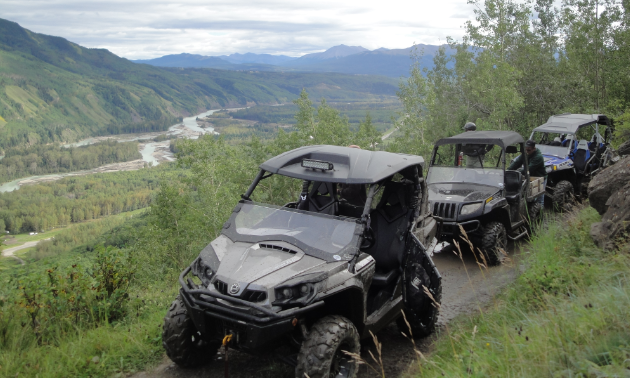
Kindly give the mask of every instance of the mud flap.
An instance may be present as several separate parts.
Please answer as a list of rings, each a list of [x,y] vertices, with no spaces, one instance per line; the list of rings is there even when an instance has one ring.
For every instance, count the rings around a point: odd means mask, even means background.
[[[415,235],[411,233],[403,272],[403,298],[405,303],[405,307],[419,315],[429,310],[432,305],[432,299],[424,292],[424,286],[428,289],[435,301],[440,302],[441,296],[441,276],[430,256],[430,252],[422,244]]]

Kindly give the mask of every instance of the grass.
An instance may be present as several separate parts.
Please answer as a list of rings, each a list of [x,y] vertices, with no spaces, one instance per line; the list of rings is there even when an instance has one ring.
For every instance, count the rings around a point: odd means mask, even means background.
[[[590,225],[599,220],[599,216],[591,207],[569,216],[568,222],[556,223],[533,239],[522,261],[527,268],[522,275],[497,298],[491,307],[481,314],[462,316],[447,326],[436,345],[433,353],[407,375],[422,377],[531,377],[550,376],[567,377],[628,376],[630,372],[630,323],[627,318],[630,305],[630,262],[627,245],[619,251],[603,251],[596,248],[589,235]]]
[[[57,228],[45,232],[41,232],[36,235],[29,235],[29,233],[25,233],[14,235],[8,235],[5,241],[5,245],[7,248],[14,247],[21,245],[27,242],[34,241],[38,241],[44,239],[50,238],[56,235],[72,226]]]

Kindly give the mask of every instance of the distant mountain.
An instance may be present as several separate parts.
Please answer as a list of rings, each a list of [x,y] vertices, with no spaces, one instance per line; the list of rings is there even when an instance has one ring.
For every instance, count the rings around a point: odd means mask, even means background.
[[[258,64],[275,65],[280,65],[289,61],[297,59],[296,57],[293,57],[282,55],[260,54],[248,53],[243,54],[236,53],[229,55],[218,56],[222,59],[231,63],[237,64],[254,63]]]
[[[360,46],[347,46],[342,44],[342,45],[335,46],[323,52],[317,53],[307,54],[297,59],[289,61],[283,65],[290,66],[299,66],[316,63],[321,61],[333,59],[337,59],[360,53],[369,51],[369,50]]]
[[[0,19],[0,148],[31,144],[72,141],[89,136],[122,133],[164,130],[178,121],[178,117],[190,115],[209,109],[244,105],[285,103],[295,99],[304,87],[315,99],[324,97],[332,101],[361,100],[383,95],[394,96],[397,88],[397,80],[381,77],[360,77],[334,73],[263,72],[253,67],[269,67],[286,71],[286,68],[261,64],[246,64],[236,65],[218,58],[208,59],[188,54],[179,56],[179,65],[189,58],[205,64],[224,64],[228,67],[247,67],[247,72],[240,72],[207,68],[165,68],[144,64],[137,64],[119,57],[104,49],[89,49],[61,38],[32,32],[11,21]]]
[[[415,48],[421,68],[433,68],[433,58],[441,46],[431,45],[417,45],[413,47],[401,49],[393,49],[381,48],[371,51],[360,46],[347,46],[342,44],[331,48],[323,52],[308,54],[298,58],[293,58],[281,55],[259,54],[250,53],[216,57],[187,54],[170,55],[159,58],[134,62],[166,67],[203,67],[242,71],[253,70],[262,71],[323,72],[334,72],[359,75],[379,75],[393,77],[405,77],[409,75],[412,62],[411,55]],[[447,54],[453,54],[452,49],[444,44]]]
[[[413,47],[402,49],[388,49],[382,48],[372,51],[365,51],[334,59],[328,59],[317,62],[311,62],[298,66],[293,67],[301,71],[322,72],[334,72],[365,75],[380,75],[392,77],[405,77],[409,75],[410,69],[413,62],[411,59],[414,49],[421,68],[433,68],[433,58],[439,50],[441,46],[429,45],[417,45]],[[447,55],[451,54],[455,51],[445,45]]]
[[[146,64],[159,67],[185,67],[208,68],[222,68],[229,69],[234,65],[230,62],[219,57],[205,56],[194,54],[183,53],[181,54],[167,55],[159,58],[144,60],[131,60],[135,63]]]

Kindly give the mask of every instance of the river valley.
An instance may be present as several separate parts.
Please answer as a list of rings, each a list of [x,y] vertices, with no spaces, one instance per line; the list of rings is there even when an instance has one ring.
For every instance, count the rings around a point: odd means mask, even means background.
[[[149,165],[155,166],[163,162],[174,161],[175,157],[169,149],[170,140],[157,142],[151,141],[162,134],[171,137],[195,139],[204,134],[216,133],[212,127],[202,128],[197,124],[197,118],[203,118],[223,109],[213,109],[193,116],[184,118],[182,122],[172,126],[165,132],[159,132],[112,135],[88,138],[78,142],[64,145],[64,147],[77,147],[96,143],[107,140],[115,140],[119,142],[139,141],[139,151],[142,155],[142,159],[124,162],[108,164],[94,169],[26,177],[20,178],[0,185],[0,193],[13,191],[18,189],[23,185],[28,185],[59,180],[65,177],[121,171],[137,170]],[[242,108],[234,108],[237,110]]]

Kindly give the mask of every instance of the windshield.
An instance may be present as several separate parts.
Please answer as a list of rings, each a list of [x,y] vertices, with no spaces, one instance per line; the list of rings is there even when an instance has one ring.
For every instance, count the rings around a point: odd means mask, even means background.
[[[299,242],[309,247],[331,254],[336,254],[349,245],[352,241],[358,225],[355,220],[344,220],[331,216],[293,211],[286,208],[279,208],[268,205],[249,203],[244,203],[235,218],[236,234],[257,237],[261,240],[273,240],[273,237],[284,239],[288,242],[292,239]]]
[[[463,183],[483,185],[495,187],[502,187],[504,182],[504,173],[502,169],[498,168],[476,168],[454,167],[440,167],[434,166],[429,169],[427,180],[427,184],[446,183]]]
[[[569,153],[569,151],[574,141],[575,137],[573,134],[567,134],[548,132],[534,131],[529,138],[536,142],[536,147],[540,150],[542,154],[560,157],[566,157]]]

